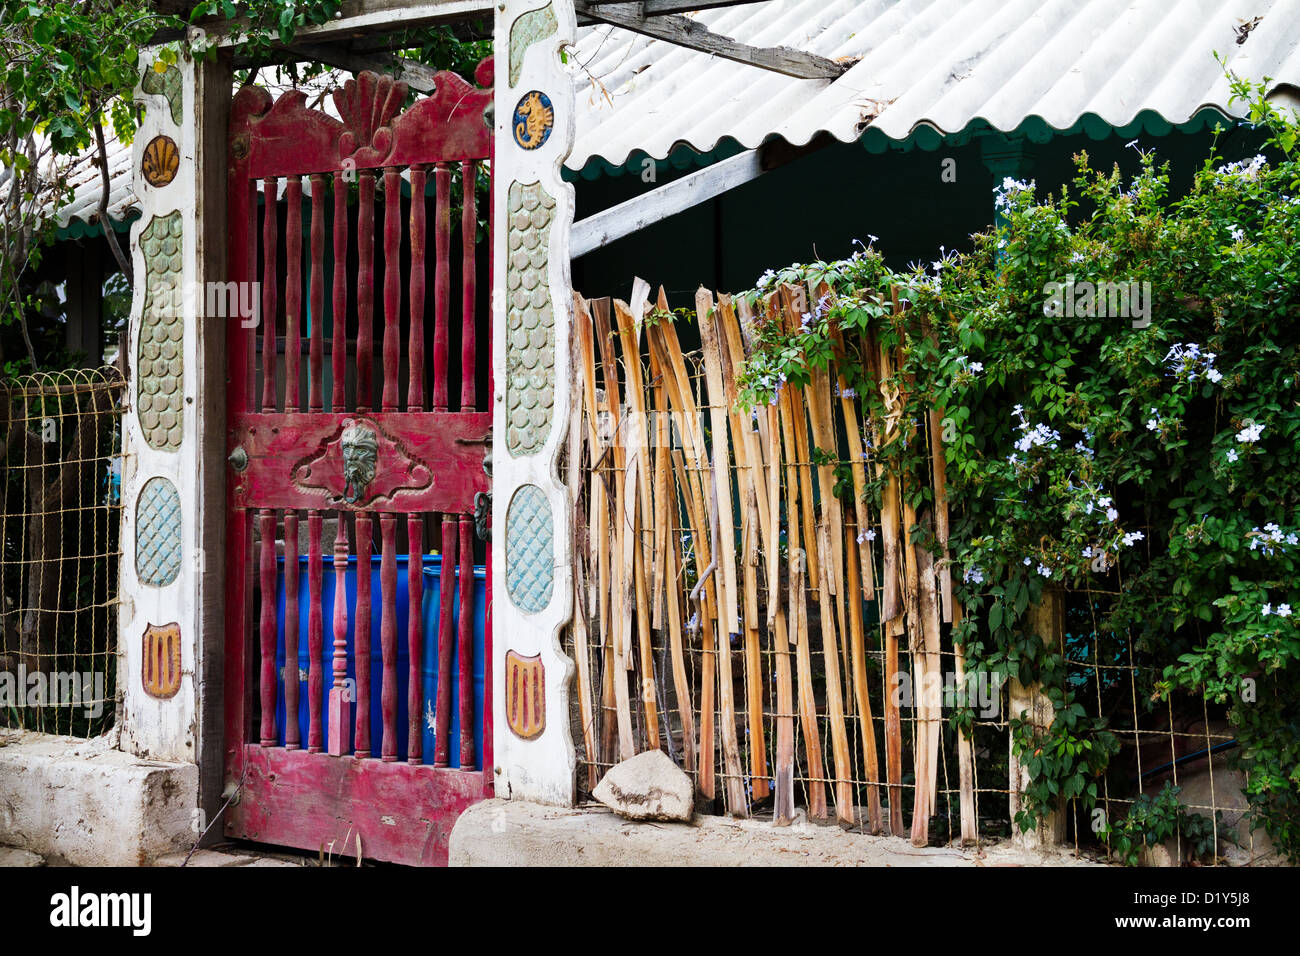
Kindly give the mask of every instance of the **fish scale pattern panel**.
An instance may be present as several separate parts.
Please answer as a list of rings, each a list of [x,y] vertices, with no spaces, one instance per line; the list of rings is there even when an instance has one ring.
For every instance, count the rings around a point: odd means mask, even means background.
[[[182,305],[182,218],[179,210],[165,216],[155,216],[139,237],[146,268],[146,292],[138,345],[138,390],[137,410],[141,429],[149,446],[159,451],[177,451],[181,447],[182,437],[184,315]]]
[[[551,429],[555,398],[555,321],[548,278],[550,228],[556,212],[556,201],[538,183],[524,184],[513,182],[509,192],[509,246],[507,276],[508,311],[507,332],[507,448],[513,456],[537,454],[543,447]]]

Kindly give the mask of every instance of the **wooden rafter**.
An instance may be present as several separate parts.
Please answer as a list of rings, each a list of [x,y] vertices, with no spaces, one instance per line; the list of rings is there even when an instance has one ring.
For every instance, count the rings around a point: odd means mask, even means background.
[[[851,63],[838,63],[827,58],[788,47],[756,47],[713,32],[701,23],[681,15],[651,15],[638,9],[638,4],[595,3],[590,0],[576,0],[575,7],[580,15],[591,21],[608,24],[737,62],[798,78],[833,79],[841,75],[850,67]]]
[[[640,13],[648,17],[699,11],[709,9],[752,4],[762,0],[643,0],[640,4],[628,3],[623,0],[591,0],[588,5],[607,8],[628,7],[640,7]],[[585,25],[596,22],[579,11],[578,18],[578,25]]]

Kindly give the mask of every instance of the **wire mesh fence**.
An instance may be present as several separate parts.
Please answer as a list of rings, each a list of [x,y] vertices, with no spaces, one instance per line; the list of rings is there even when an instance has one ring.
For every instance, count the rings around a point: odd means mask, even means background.
[[[114,725],[117,695],[117,590],[119,557],[121,409],[124,383],[115,368],[31,374],[0,384],[0,439],[3,451],[3,509],[0,513],[0,580],[3,586],[3,607],[0,611],[0,726],[82,737],[96,736]]]
[[[916,510],[886,493],[867,506],[864,479],[891,483],[872,454],[883,438],[831,376],[785,393],[771,408],[740,409],[734,384],[745,355],[748,317],[702,291],[696,312],[675,323],[660,293],[659,309],[578,299],[575,324],[572,417],[565,465],[574,517],[575,623],[565,638],[578,667],[572,717],[581,788],[589,793],[612,765],[644,749],[661,748],[694,779],[702,810],[721,813],[834,821],[847,830],[910,836],[914,843],[978,843],[1014,833],[1016,757],[1012,754],[1011,690],[986,671],[969,672],[951,633],[962,609],[953,601],[946,546],[932,563],[907,533],[919,525],[945,527],[940,451],[924,477],[937,508]],[[1243,775],[1227,770],[1227,753],[1235,743],[1221,707],[1201,696],[1156,695],[1160,674],[1134,639],[1100,633],[1093,624],[1100,593],[1063,594],[1065,679],[1090,716],[1104,717],[1119,743],[1091,810],[1072,798],[1055,817],[1056,841],[1100,856],[1112,852],[1115,827],[1170,782],[1180,787],[1183,810],[1200,817],[1195,834],[1175,820],[1169,843],[1184,859],[1258,861],[1270,849],[1244,818]],[[937,420],[916,422],[916,440],[932,450]],[[1192,845],[1202,839],[1200,820],[1210,835],[1210,853]],[[964,731],[950,718],[964,713]]]

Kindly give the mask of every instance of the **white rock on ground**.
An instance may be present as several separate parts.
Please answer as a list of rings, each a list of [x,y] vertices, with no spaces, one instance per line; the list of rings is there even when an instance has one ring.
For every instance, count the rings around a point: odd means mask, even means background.
[[[593,797],[623,817],[635,820],[690,821],[693,813],[693,785],[689,777],[662,751],[655,749],[639,754],[612,767],[593,791]]]

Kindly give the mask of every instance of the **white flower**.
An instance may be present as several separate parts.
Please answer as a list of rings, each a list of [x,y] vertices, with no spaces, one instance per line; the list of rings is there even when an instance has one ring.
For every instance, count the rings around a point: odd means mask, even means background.
[[[965,569],[963,576],[965,582],[978,584],[983,582],[983,575],[980,569],[973,567],[969,567]]]
[[[1091,546],[1085,546],[1081,552],[1081,556],[1085,558],[1091,558],[1093,555],[1093,550]]]
[[[1261,612],[1262,616],[1269,616],[1272,612],[1272,607],[1270,603],[1267,603],[1262,606]]]
[[[1050,577],[1052,572],[1050,568],[1044,564],[1040,563],[1037,568],[1037,572],[1044,577]]]
[[[1277,617],[1289,617],[1292,612],[1291,606],[1287,603],[1283,603],[1278,606],[1276,610]]]
[[[1113,500],[1108,496],[1107,497],[1103,497],[1098,500],[1098,505],[1103,508],[1109,508]]]
[[[876,532],[872,529],[868,528],[859,533],[857,537],[857,542],[861,543],[874,541],[876,537]]]
[[[971,372],[976,373],[981,373],[984,369],[983,363],[976,361],[978,362],[972,362],[969,367]]]
[[[1116,520],[1118,516],[1117,510],[1113,508],[1107,508],[1106,513],[1107,519],[1112,522]]]
[[[1135,542],[1144,539],[1144,534],[1140,531],[1126,533],[1123,538],[1124,544],[1127,547],[1131,547]]]
[[[1159,426],[1158,420],[1153,418],[1154,419],[1147,419],[1146,426],[1149,431],[1156,431]]]
[[[1237,441],[1247,445],[1258,441],[1265,426],[1262,424],[1256,424],[1252,423],[1237,433],[1236,437]]]
[[[1229,448],[1226,453],[1226,457],[1229,462],[1236,462],[1239,458],[1238,454],[1235,449]]]
[[[1030,566],[1032,563],[1032,558],[1026,556],[1023,561],[1025,566]]]
[[[1212,383],[1217,384],[1222,380],[1223,376],[1221,372],[1214,368],[1210,368],[1206,370],[1206,376]]]
[[[1230,236],[1234,243],[1242,241],[1244,238],[1244,231],[1240,227],[1234,226],[1230,231]]]

